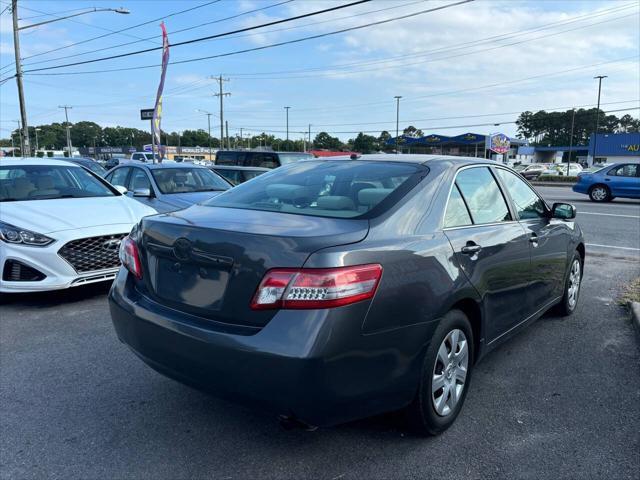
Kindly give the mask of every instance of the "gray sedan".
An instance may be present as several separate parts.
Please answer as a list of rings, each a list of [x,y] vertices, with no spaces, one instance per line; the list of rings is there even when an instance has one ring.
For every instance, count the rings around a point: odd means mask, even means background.
[[[235,401],[273,410],[290,424],[324,426],[405,408],[412,428],[425,435],[445,431],[460,413],[477,360],[553,306],[563,315],[571,315],[578,302],[585,248],[572,204],[548,205],[525,180],[508,168],[483,160],[455,157],[415,155],[371,155],[352,160],[310,160],[287,164],[183,212],[145,217],[123,242],[120,252],[123,266],[110,293],[111,314],[119,338],[153,368],[172,378]]]
[[[180,163],[159,164],[125,163],[109,171],[105,178],[114,185],[123,187],[127,189],[127,194],[162,213],[183,209],[217,195],[222,192],[229,189],[232,185],[221,176],[204,167]]]

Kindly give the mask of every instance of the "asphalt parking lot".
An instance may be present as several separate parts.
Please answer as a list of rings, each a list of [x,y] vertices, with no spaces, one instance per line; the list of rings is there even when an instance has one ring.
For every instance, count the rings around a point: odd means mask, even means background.
[[[620,200],[609,204],[594,204],[563,187],[540,187],[549,201],[571,201],[577,205],[587,244],[587,260],[580,304],[572,318],[544,317],[490,355],[477,366],[464,409],[455,426],[438,438],[422,439],[408,434],[395,413],[312,432],[282,430],[273,416],[226,403],[162,377],[144,365],[116,339],[105,302],[108,285],[84,287],[64,292],[5,297],[0,308],[0,472],[1,478],[204,478],[227,479],[258,478],[311,478],[334,479],[363,478],[637,478],[640,467],[640,347],[627,313],[615,300],[626,283],[640,275],[640,202]]]

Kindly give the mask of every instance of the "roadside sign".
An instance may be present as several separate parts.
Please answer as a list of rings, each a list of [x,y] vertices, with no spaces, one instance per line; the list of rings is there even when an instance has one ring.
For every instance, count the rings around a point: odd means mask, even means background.
[[[499,154],[504,154],[508,152],[510,148],[510,139],[507,135],[500,133],[495,133],[486,137],[486,147],[487,149]]]
[[[151,120],[153,119],[154,109],[142,109],[141,108],[140,113],[141,120]]]

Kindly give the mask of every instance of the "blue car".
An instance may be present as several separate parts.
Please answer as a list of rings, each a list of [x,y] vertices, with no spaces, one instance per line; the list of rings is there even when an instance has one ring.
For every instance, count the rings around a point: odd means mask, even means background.
[[[232,183],[205,167],[181,163],[169,163],[149,164],[134,162],[123,163],[109,171],[105,178],[114,186],[124,187],[127,191],[127,195],[153,208],[160,213],[164,213],[183,209],[211,198],[232,187]]]
[[[626,198],[640,198],[640,165],[633,163],[619,163],[610,165],[591,173],[583,173],[578,176],[578,181],[573,187],[573,191],[580,193],[589,195],[590,199],[595,202],[605,202],[610,201],[617,197]]]

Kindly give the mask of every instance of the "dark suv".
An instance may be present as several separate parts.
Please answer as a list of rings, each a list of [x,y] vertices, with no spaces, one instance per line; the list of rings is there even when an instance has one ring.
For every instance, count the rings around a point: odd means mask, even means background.
[[[274,168],[301,160],[306,160],[314,158],[312,154],[304,152],[285,152],[263,151],[246,151],[220,150],[216,152],[215,165],[222,165],[249,166],[255,167]]]

